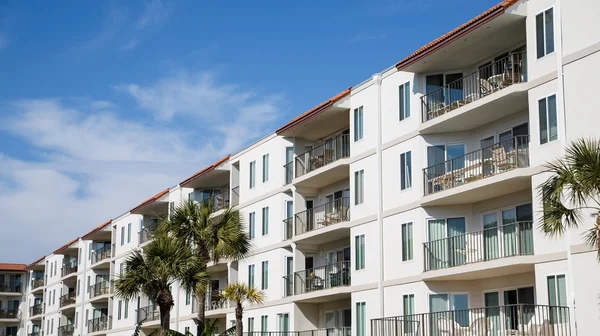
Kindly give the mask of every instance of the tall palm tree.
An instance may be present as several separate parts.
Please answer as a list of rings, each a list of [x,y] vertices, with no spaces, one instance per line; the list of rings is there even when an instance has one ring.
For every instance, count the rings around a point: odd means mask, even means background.
[[[169,330],[170,312],[174,302],[170,287],[177,278],[189,268],[189,264],[195,261],[188,248],[177,240],[163,234],[159,234],[141,251],[135,250],[126,259],[124,273],[115,281],[115,294],[123,299],[132,300],[140,294],[144,294],[159,306],[161,331],[163,335]]]
[[[230,208],[225,209],[219,216],[214,216],[215,206],[212,200],[199,203],[189,200],[178,205],[169,216],[161,221],[158,231],[167,233],[186,245],[191,249],[191,253],[196,257],[196,264],[194,268],[196,275],[188,273],[181,280],[184,289],[193,291],[198,301],[197,323],[197,335],[201,335],[205,327],[205,303],[210,277],[207,271],[208,262],[217,262],[224,258],[235,260],[241,259],[249,253],[251,244],[238,211]]]
[[[221,294],[222,298],[230,302],[235,303],[236,336],[242,336],[243,330],[243,303],[247,302],[251,304],[260,304],[264,302],[265,296],[263,292],[253,287],[251,287],[244,283],[236,282],[227,285]]]
[[[583,221],[583,213],[591,211],[596,217],[595,225],[585,233],[585,242],[589,245],[598,249],[598,259],[600,259],[600,142],[595,139],[580,139],[567,146],[564,158],[549,166],[552,176],[539,187],[539,191],[543,199],[544,212],[540,229],[550,236],[560,236],[569,228],[577,228]]]

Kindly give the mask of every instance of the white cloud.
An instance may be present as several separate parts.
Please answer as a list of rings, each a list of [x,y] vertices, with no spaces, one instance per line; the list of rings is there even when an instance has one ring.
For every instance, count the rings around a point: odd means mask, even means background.
[[[144,9],[134,26],[138,29],[142,29],[146,28],[150,26],[156,26],[160,25],[166,21],[171,14],[169,9],[164,7],[160,0],[154,0],[145,2]]]

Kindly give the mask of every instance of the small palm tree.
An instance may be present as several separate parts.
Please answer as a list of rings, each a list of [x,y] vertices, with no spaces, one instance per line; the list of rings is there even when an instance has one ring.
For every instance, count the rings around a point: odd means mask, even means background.
[[[265,296],[263,292],[253,287],[251,287],[244,283],[235,282],[227,285],[221,294],[222,298],[230,302],[235,303],[236,332],[236,336],[242,336],[243,330],[243,303],[246,301],[251,304],[260,304],[264,302]]]
[[[585,242],[589,245],[598,249],[598,259],[600,259],[600,141],[592,139],[580,139],[570,144],[566,149],[565,157],[556,163],[549,166],[549,170],[553,175],[538,188],[543,200],[544,208],[542,221],[539,227],[543,232],[551,236],[560,236],[569,228],[577,228],[583,220],[583,211],[592,211],[596,218],[595,225],[585,234]]]
[[[170,215],[161,221],[158,231],[167,233],[190,247],[192,253],[196,258],[196,266],[180,279],[184,289],[193,291],[197,299],[198,304],[197,321],[197,335],[201,335],[205,328],[205,305],[210,276],[207,270],[207,263],[211,261],[217,262],[224,258],[239,260],[246,256],[250,250],[250,240],[245,230],[239,211],[230,208],[226,209],[218,216],[214,216],[215,207],[213,200],[197,203],[191,199],[177,206]],[[195,270],[196,275],[192,274]]]
[[[115,295],[124,299],[131,300],[141,293],[144,294],[159,306],[161,331],[163,335],[169,330],[170,312],[174,302],[170,287],[175,280],[189,267],[189,263],[194,262],[195,258],[191,255],[189,249],[178,241],[166,235],[156,235],[153,241],[141,251],[133,251],[127,258],[125,262],[125,272],[115,281]]]

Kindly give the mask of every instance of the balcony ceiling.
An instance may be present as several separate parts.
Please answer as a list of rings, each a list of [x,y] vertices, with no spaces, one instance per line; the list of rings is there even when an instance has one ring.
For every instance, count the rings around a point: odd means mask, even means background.
[[[418,61],[403,68],[402,71],[421,73],[430,73],[462,69],[468,68],[493,56],[501,53],[512,47],[516,47],[521,42],[526,41],[526,36],[525,17],[519,15],[509,14],[505,13],[488,22],[483,24],[461,36],[448,42],[449,43],[419,59]]]
[[[185,184],[184,187],[189,188],[219,188],[225,186],[229,184],[230,174],[230,170],[222,168],[213,170],[203,175],[199,176],[191,181]]]
[[[336,104],[336,105],[330,107],[324,111],[310,118],[283,132],[279,135],[287,137],[296,137],[314,141],[321,139],[337,131],[347,129],[349,128],[350,117],[349,112],[350,110],[348,106],[340,106]]]

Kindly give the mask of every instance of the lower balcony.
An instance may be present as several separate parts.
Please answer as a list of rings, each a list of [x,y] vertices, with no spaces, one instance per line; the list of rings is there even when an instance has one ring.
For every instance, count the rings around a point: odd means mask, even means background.
[[[137,310],[137,319],[136,321],[138,324],[141,323],[153,321],[160,320],[160,313],[159,308],[152,305],[144,307],[142,307]]]
[[[41,315],[43,314],[44,309],[44,305],[43,303],[39,303],[31,307],[30,308],[30,318],[33,319],[41,319]]]
[[[348,222],[350,221],[350,197],[342,197],[326,203],[306,210],[299,213],[295,214],[295,234],[296,236],[308,233],[313,231],[331,228],[328,232],[335,231],[337,224]],[[343,238],[342,236],[336,237],[330,236],[332,237],[325,237],[328,241]]]
[[[60,304],[59,308],[61,309],[65,309],[72,305],[73,309],[76,302],[76,293],[74,289],[72,289],[72,291],[60,297]]]
[[[0,293],[14,294],[17,295],[21,293],[23,289],[23,285],[19,282],[10,282],[4,283],[6,282],[0,282]]]
[[[77,261],[73,261],[71,262],[62,266],[61,271],[61,276],[63,280],[68,277],[76,275],[78,268]]]
[[[292,275],[284,277],[284,292],[285,296],[297,295],[327,290],[340,287],[346,287],[351,285],[351,261],[342,261],[296,272]]]
[[[248,336],[351,336],[351,327],[343,327],[341,328],[328,328],[311,330],[297,331],[256,331],[244,332],[243,335]]]
[[[58,331],[58,336],[73,336],[75,328],[73,324],[67,324],[63,326],[59,326]]]
[[[19,309],[12,309],[8,308],[10,309],[4,309],[0,310],[0,321],[4,321],[2,320],[13,322],[13,321],[17,321],[21,318],[20,317]]]
[[[488,335],[492,336],[517,335],[537,335],[570,336],[571,332],[568,307],[519,304],[515,305],[495,306],[460,310],[441,311],[375,319],[371,319],[371,336],[433,335]]]
[[[97,332],[106,331],[110,329],[111,327],[112,318],[109,316],[104,315],[106,316],[102,316],[87,321],[87,333],[93,333]]]
[[[94,302],[101,301],[103,300],[108,301],[108,295],[110,294],[111,284],[109,281],[103,281],[101,282],[90,286],[89,296],[90,298],[89,300]]]
[[[42,290],[45,284],[44,283],[44,279],[34,279],[32,280],[31,281],[31,292],[34,293],[35,293]]]
[[[92,266],[91,264],[91,269],[102,268],[109,268],[110,264],[108,262],[112,256],[112,245],[106,245],[96,250],[92,251],[91,260]]]

